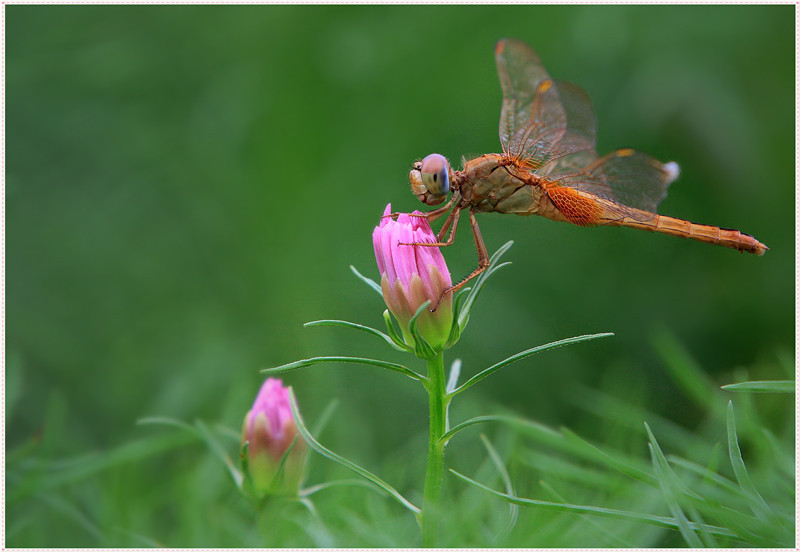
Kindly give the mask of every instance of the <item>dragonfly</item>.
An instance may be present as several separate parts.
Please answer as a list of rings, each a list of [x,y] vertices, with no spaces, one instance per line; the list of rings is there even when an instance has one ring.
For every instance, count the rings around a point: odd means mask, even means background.
[[[665,197],[668,186],[680,175],[676,162],[662,163],[648,155],[629,148],[618,149],[600,158],[596,151],[597,120],[587,93],[573,84],[552,80],[536,53],[524,42],[505,38],[496,44],[495,58],[503,95],[499,132],[502,153],[490,153],[464,162],[464,170],[454,170],[444,156],[434,153],[414,163],[409,175],[412,192],[427,206],[440,205],[451,192],[449,202],[438,208],[418,215],[432,221],[449,212],[434,242],[407,245],[443,247],[453,244],[461,211],[467,210],[478,254],[479,266],[464,279],[441,294],[455,291],[489,267],[489,257],[475,215],[487,212],[522,215],[536,215],[581,226],[622,226],[688,238],[762,256],[768,248],[753,237],[736,230],[694,223],[656,213],[657,206]]]

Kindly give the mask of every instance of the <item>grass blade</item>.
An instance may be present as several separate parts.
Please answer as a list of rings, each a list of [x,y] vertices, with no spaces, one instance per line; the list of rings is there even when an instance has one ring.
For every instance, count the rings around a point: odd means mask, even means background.
[[[261,370],[262,373],[272,374],[289,371],[325,362],[362,364],[380,367],[403,374],[415,380],[422,380],[423,376],[404,366],[394,363],[372,359],[356,357],[328,356],[330,357],[317,357],[300,360],[280,366]]]
[[[339,403],[339,399],[333,399],[328,403],[319,416],[313,429],[313,433],[318,436],[323,432],[331,418]]]
[[[773,515],[769,507],[755,487],[750,478],[743,460],[738,442],[732,401],[729,400],[727,410],[727,431],[729,454],[734,473],[739,485],[742,489],[750,498],[750,505],[751,509],[756,516],[764,522]]]
[[[739,496],[746,496],[746,494],[733,482],[715,472],[701,465],[677,456],[669,455],[669,461],[670,463],[681,467],[702,477],[706,480],[715,484],[729,492]]]
[[[464,481],[507,501],[523,506],[534,506],[557,511],[589,514],[620,519],[627,521],[636,520],[645,522],[653,525],[675,529],[679,528],[678,522],[672,518],[631,511],[611,509],[599,507],[561,503],[556,503],[532,499],[521,498],[496,491],[450,468],[449,471]],[[703,528],[710,533],[730,537],[736,537],[734,533],[725,528],[707,525]],[[689,522],[689,526],[693,529],[698,529],[698,524]]]
[[[721,388],[728,391],[741,392],[772,393],[795,393],[795,382],[790,380],[777,380],[775,381],[752,381],[730,384],[722,386]]]
[[[539,346],[523,351],[503,360],[477,374],[451,393],[450,396],[455,396],[500,369],[512,363],[537,353],[544,351],[561,347],[568,345],[610,336],[615,335],[612,333],[600,333],[596,334],[586,335],[569,338]]]
[[[567,428],[563,427],[560,432],[571,446],[571,453],[584,459],[589,460],[597,464],[604,465],[616,471],[637,481],[650,485],[657,485],[657,480],[653,475],[644,470],[644,464],[640,467],[636,465],[638,462],[638,458],[629,457],[628,459],[622,459],[612,455],[601,449],[596,445],[586,440]]]
[[[241,489],[244,479],[243,475],[235,466],[230,456],[226,453],[224,448],[212,434],[205,424],[198,419],[195,424],[199,431],[200,438],[204,441],[218,459],[225,465],[229,472],[237,487]]]
[[[481,434],[481,439],[489,455],[492,462],[498,471],[502,479],[506,489],[506,493],[513,497],[515,493],[510,476],[500,456],[484,434]],[[509,502],[509,519],[506,526],[500,534],[498,538],[510,533],[513,529],[517,522],[519,506]]]
[[[678,522],[680,531],[684,539],[690,547],[697,548],[703,547],[703,543],[698,536],[690,526],[689,521],[686,517],[678,502],[678,495],[680,491],[674,480],[675,478],[666,460],[666,459],[648,425],[644,423],[649,437],[648,449],[649,448],[655,473],[660,485],[669,509],[673,516]]]
[[[299,492],[299,497],[304,498],[310,496],[320,491],[328,488],[346,486],[354,486],[368,488],[374,491],[380,491],[382,490],[369,481],[362,479],[347,479],[345,480],[336,480],[324,482],[304,489]]]
[[[560,432],[537,422],[507,415],[490,415],[475,417],[457,425],[444,434],[440,440],[447,442],[457,433],[473,425],[489,422],[497,421],[509,424],[526,436],[534,440],[540,445],[546,446],[591,462],[606,466],[635,480],[651,485],[656,485],[657,481],[652,475],[633,463],[610,455],[566,428],[561,428]]]
[[[617,536],[590,517],[586,520],[599,532],[601,533],[610,540],[616,542],[618,547],[635,548],[633,544]],[[562,503],[566,503],[565,498],[553,488],[550,484],[542,480],[538,483],[549,493]]]
[[[417,515],[422,511],[406,499],[393,487],[378,477],[361,467],[329,450],[315,440],[308,430],[304,422],[297,406],[296,398],[293,391],[290,386],[289,390],[291,407],[294,418],[299,432],[311,448],[320,454],[332,460],[349,469],[377,486],[386,492],[401,504]]]

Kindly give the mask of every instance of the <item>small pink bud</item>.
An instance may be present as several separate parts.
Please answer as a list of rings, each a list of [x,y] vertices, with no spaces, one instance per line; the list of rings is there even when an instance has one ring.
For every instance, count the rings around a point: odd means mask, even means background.
[[[288,388],[284,387],[280,379],[268,378],[262,386],[251,409],[244,419],[242,443],[249,443],[247,452],[249,470],[254,489],[258,495],[281,493],[296,493],[302,477],[306,448],[305,441],[299,436],[291,410]],[[282,470],[280,464],[289,450]]]
[[[414,340],[409,329],[409,322],[420,306],[427,300],[431,301],[431,307],[438,303],[444,291],[452,285],[449,271],[439,247],[399,245],[405,243],[432,243],[437,241],[426,218],[400,214],[396,221],[386,215],[391,214],[391,204],[388,204],[379,225],[373,232],[373,243],[381,280],[381,287],[386,304],[399,323],[406,343],[413,346]],[[435,348],[442,347],[448,339],[453,321],[452,294],[448,293],[442,300],[435,312],[424,311],[417,320],[418,327],[422,336]],[[422,214],[416,211],[412,214]]]

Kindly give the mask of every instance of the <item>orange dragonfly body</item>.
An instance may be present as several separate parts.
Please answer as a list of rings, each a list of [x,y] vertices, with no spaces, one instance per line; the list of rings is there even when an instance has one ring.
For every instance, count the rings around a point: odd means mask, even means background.
[[[479,267],[449,291],[458,289],[489,266],[488,255],[475,217],[475,213],[490,212],[537,215],[582,226],[625,226],[687,238],[761,255],[769,248],[752,237],[735,230],[700,224],[656,214],[656,208],[679,173],[676,162],[662,163],[645,154],[627,148],[599,157],[595,150],[597,122],[589,98],[578,86],[551,80],[534,51],[520,41],[506,39],[499,41],[494,52],[503,94],[500,128],[501,154],[487,154],[465,162],[464,170],[454,171],[442,155],[432,154],[415,163],[409,175],[412,191],[427,205],[440,205],[451,191],[453,195],[447,204],[423,215],[431,221],[450,211],[434,243],[414,244],[426,246],[444,246],[452,244],[461,210],[468,210],[479,257]],[[443,241],[449,228],[449,238]]]

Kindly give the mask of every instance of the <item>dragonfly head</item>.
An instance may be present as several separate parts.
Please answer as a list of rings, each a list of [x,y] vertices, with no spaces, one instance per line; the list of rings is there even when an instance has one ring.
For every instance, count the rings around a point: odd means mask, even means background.
[[[437,205],[443,202],[450,190],[450,183],[452,176],[452,171],[448,162],[444,156],[435,153],[427,156],[420,162],[416,162],[408,175],[412,190],[419,200],[428,205]]]

